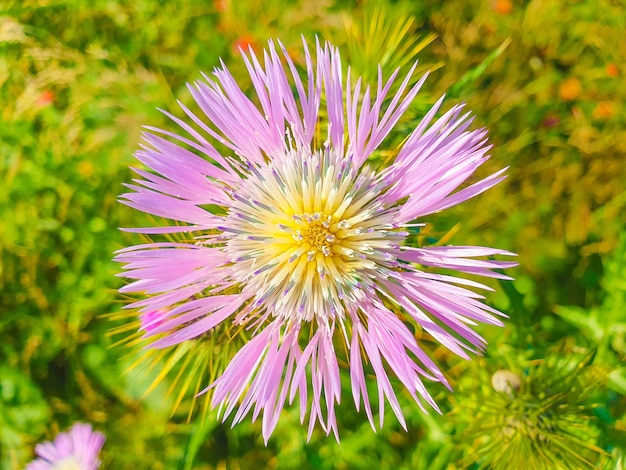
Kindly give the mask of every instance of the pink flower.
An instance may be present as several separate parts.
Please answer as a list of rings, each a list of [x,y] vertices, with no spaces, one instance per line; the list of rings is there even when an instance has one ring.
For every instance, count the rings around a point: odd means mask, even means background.
[[[77,423],[67,432],[59,434],[53,442],[45,442],[36,446],[35,452],[39,457],[27,465],[26,470],[95,470],[100,466],[98,455],[105,441],[104,435],[98,432],[94,432],[89,424]]]
[[[479,322],[500,325],[499,312],[481,303],[482,296],[467,288],[490,289],[475,281],[432,272],[435,267],[462,273],[508,279],[494,269],[509,268],[517,263],[473,258],[513,254],[493,248],[443,246],[422,248],[410,245],[409,236],[427,215],[452,207],[483,192],[502,180],[504,169],[472,185],[462,185],[489,156],[485,129],[468,130],[473,118],[457,105],[435,120],[444,98],[440,99],[409,134],[388,167],[372,168],[369,160],[384,143],[421,88],[426,76],[410,86],[412,69],[393,96],[387,97],[399,71],[384,81],[381,70],[375,90],[348,74],[345,84],[339,53],[332,45],[317,45],[315,62],[305,43],[306,77],[303,81],[282,45],[278,51],[271,41],[261,64],[253,51],[243,55],[256,95],[253,100],[245,95],[224,65],[189,88],[202,114],[198,115],[181,104],[185,120],[166,113],[180,128],[181,134],[150,127],[136,156],[149,170],[135,170],[140,177],[121,198],[125,204],[144,212],[177,221],[176,225],[131,230],[154,234],[190,232],[196,240],[188,243],[150,243],[119,250],[116,259],[125,264],[124,276],[134,280],[121,291],[146,293],[147,297],[128,306],[146,312],[165,308],[166,318],[145,333],[154,348],[165,348],[200,337],[225,321],[251,329],[251,340],[236,353],[220,377],[211,385],[213,406],[219,406],[225,420],[233,411],[235,424],[252,411],[253,419],[263,412],[263,437],[268,440],[286,403],[299,396],[301,420],[309,413],[309,436],[318,421],[325,432],[338,434],[335,407],[342,395],[338,355],[346,349],[353,399],[358,410],[362,403],[370,423],[374,426],[366,375],[374,375],[383,426],[385,399],[404,428],[406,424],[389,376],[393,373],[422,409],[425,403],[438,410],[422,380],[447,383],[443,374],[421,348],[411,329],[418,326],[460,357],[485,349],[485,340],[470,328]]]

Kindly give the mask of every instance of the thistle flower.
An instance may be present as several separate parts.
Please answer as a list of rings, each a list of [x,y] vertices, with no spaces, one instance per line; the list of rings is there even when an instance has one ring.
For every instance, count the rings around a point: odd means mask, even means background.
[[[376,168],[367,161],[377,153],[420,90],[427,76],[412,82],[413,67],[391,98],[386,97],[398,74],[397,70],[385,81],[380,70],[375,91],[348,75],[345,85],[339,53],[333,46],[317,44],[315,62],[304,42],[305,80],[283,47],[270,42],[262,64],[252,51],[242,54],[254,89],[256,102],[246,96],[224,65],[189,88],[201,115],[181,104],[186,120],[165,112],[187,135],[150,127],[136,156],[150,171],[135,169],[140,177],[121,201],[143,212],[177,221],[177,225],[129,230],[149,234],[192,233],[189,242],[154,242],[119,250],[116,259],[125,264],[123,276],[135,280],[120,290],[149,295],[127,307],[167,313],[144,332],[154,348],[165,348],[202,337],[224,323],[247,329],[251,335],[222,373],[205,391],[212,389],[212,406],[219,406],[225,420],[236,408],[233,424],[241,421],[251,410],[254,420],[263,411],[263,435],[266,441],[276,426],[282,407],[299,395],[301,421],[309,414],[309,437],[318,421],[325,432],[337,434],[335,406],[341,399],[339,360],[344,351],[349,366],[352,394],[358,411],[362,402],[369,421],[374,426],[366,375],[373,373],[378,388],[381,427],[386,399],[403,427],[407,427],[389,375],[392,371],[423,410],[424,402],[439,410],[423,383],[423,378],[449,386],[442,372],[421,348],[410,328],[419,327],[461,358],[485,348],[485,341],[468,326],[480,322],[499,325],[499,312],[479,302],[482,296],[465,287],[489,289],[476,281],[431,272],[431,268],[443,268],[480,276],[508,278],[493,269],[506,268],[516,263],[472,258],[513,254],[499,249],[457,246],[423,247],[411,246],[423,216],[454,206],[488,189],[503,179],[503,170],[455,192],[487,158],[486,130],[468,130],[473,119],[457,105],[435,120],[444,97],[437,101],[397,150],[390,164]]]
[[[98,432],[94,432],[89,424],[76,423],[69,431],[58,435],[53,442],[47,442],[39,444],[35,447],[35,452],[39,457],[27,465],[26,470],[95,470],[100,466],[98,455],[105,441],[104,435]]]
[[[464,390],[456,396],[458,400],[452,413],[458,426],[455,436],[459,448],[464,450],[464,459],[457,463],[460,468],[475,466],[503,470],[514,468],[555,469],[619,468],[600,464],[609,455],[599,446],[600,422],[594,412],[603,400],[600,391],[606,382],[610,370],[592,363],[594,354],[581,354],[581,348],[563,343],[552,349],[541,352],[542,359],[529,361],[523,356],[529,352],[515,352],[512,365],[514,370],[498,370],[491,377],[492,388],[483,386],[489,369],[485,364],[472,364],[473,380],[459,386]],[[496,356],[491,358],[492,364],[500,359]]]

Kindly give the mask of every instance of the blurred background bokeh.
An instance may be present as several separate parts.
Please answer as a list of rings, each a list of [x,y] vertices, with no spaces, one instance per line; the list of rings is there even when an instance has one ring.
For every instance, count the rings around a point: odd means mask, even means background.
[[[81,420],[108,435],[102,458],[109,469],[206,469],[291,468],[297,469],[622,468],[626,446],[626,186],[626,80],[626,5],[620,0],[481,0],[352,2],[348,1],[238,1],[0,0],[0,470],[20,469],[32,458],[34,445]],[[427,105],[447,91],[447,107],[464,100],[476,116],[475,125],[489,128],[493,156],[480,175],[509,165],[508,180],[474,200],[428,219],[428,242],[500,247],[518,253],[520,266],[512,271],[515,281],[496,285],[486,301],[509,315],[505,328],[479,328],[490,344],[485,355],[466,363],[423,337],[424,343],[454,385],[455,393],[429,386],[445,413],[425,415],[401,393],[409,430],[406,434],[392,418],[375,435],[363,414],[356,414],[347,389],[339,409],[341,445],[317,430],[308,444],[295,409],[287,409],[267,446],[263,444],[259,424],[248,421],[232,429],[201,409],[189,415],[192,391],[173,412],[177,395],[167,393],[178,369],[159,375],[167,358],[150,357],[151,368],[141,367],[142,348],[119,344],[126,322],[117,314],[126,300],[115,291],[122,285],[112,252],[142,240],[117,228],[141,225],[142,216],[115,201],[129,180],[142,125],[174,128],[156,107],[179,113],[176,100],[191,101],[185,85],[224,61],[245,88],[247,84],[238,47],[261,51],[269,38],[279,38],[300,64],[302,35],[311,43],[316,36],[339,46],[344,62],[372,82],[380,62],[387,76],[397,67],[407,70],[416,59],[433,73],[409,114],[417,120]]]

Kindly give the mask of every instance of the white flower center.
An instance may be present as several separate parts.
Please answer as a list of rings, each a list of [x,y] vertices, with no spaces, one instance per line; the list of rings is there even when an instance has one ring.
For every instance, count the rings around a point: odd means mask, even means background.
[[[87,470],[77,459],[75,456],[70,456],[65,458],[54,463],[51,468],[53,470]]]
[[[387,186],[370,169],[355,170],[349,160],[330,150],[314,153],[293,150],[278,162],[260,168],[250,166],[248,179],[232,192],[233,202],[223,229],[229,238],[225,249],[232,255],[234,278],[255,294],[257,307],[266,307],[274,315],[307,322],[314,318],[343,316],[348,303],[356,304],[374,284],[375,279],[396,265],[397,246],[407,234],[392,230],[393,209],[386,208],[381,196]]]

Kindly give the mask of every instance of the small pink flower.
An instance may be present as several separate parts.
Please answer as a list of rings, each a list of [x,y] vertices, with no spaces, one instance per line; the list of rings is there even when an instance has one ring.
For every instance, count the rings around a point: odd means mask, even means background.
[[[478,323],[501,325],[498,311],[480,302],[483,296],[468,288],[491,290],[476,281],[434,272],[437,268],[473,275],[510,279],[498,271],[517,263],[474,258],[513,254],[500,249],[460,246],[417,247],[410,236],[428,215],[450,208],[479,194],[503,180],[504,169],[468,186],[466,182],[489,157],[486,130],[469,130],[473,118],[458,104],[435,120],[444,98],[439,99],[398,147],[388,153],[395,157],[381,169],[370,164],[422,87],[426,75],[411,86],[412,71],[402,80],[394,96],[388,96],[399,71],[385,80],[381,71],[373,89],[348,72],[346,80],[337,48],[317,44],[315,61],[305,44],[306,77],[303,81],[287,51],[270,43],[260,62],[253,50],[242,53],[256,96],[251,98],[241,90],[225,65],[189,88],[202,114],[198,115],[181,103],[186,119],[167,114],[180,128],[180,133],[150,128],[136,157],[149,170],[135,169],[140,178],[122,198],[124,203],[140,211],[178,221],[170,226],[130,230],[154,234],[189,232],[196,238],[189,243],[150,243],[119,250],[116,259],[126,265],[124,275],[134,281],[120,290],[145,293],[148,297],[128,305],[143,314],[162,309],[166,312],[157,327],[144,328],[153,348],[165,348],[198,338],[224,322],[249,328],[251,339],[237,352],[213,385],[212,402],[226,417],[232,413],[236,424],[252,411],[253,419],[263,413],[262,434],[267,441],[276,425],[284,405],[299,396],[301,420],[309,413],[309,436],[318,421],[325,432],[338,435],[335,408],[342,396],[339,364],[348,361],[352,394],[357,410],[362,404],[373,428],[369,383],[377,387],[382,427],[386,399],[403,427],[406,423],[389,375],[393,373],[422,409],[425,403],[438,410],[422,380],[438,381],[449,387],[444,374],[423,350],[412,330],[419,327],[461,358],[486,348],[486,341],[470,328]]]
[[[94,432],[90,424],[76,423],[69,431],[58,435],[53,442],[47,442],[39,444],[35,447],[35,452],[39,457],[27,465],[26,470],[96,470],[100,464],[98,455],[105,442],[105,436],[98,432]]]

